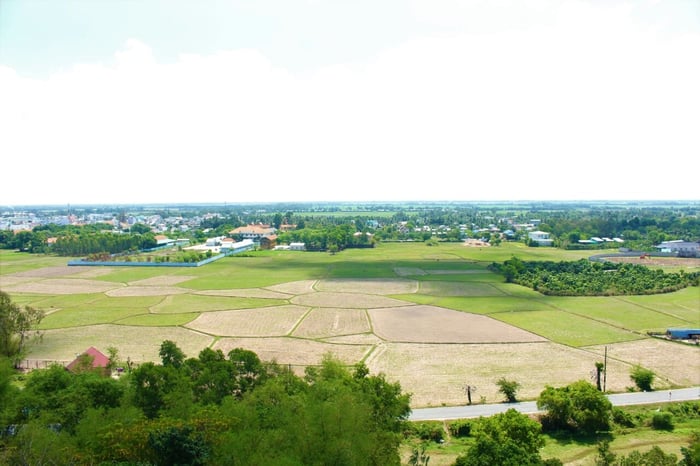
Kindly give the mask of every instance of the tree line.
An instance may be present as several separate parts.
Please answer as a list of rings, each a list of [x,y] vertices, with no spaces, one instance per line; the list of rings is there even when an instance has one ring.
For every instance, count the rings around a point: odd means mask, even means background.
[[[584,259],[576,261],[525,261],[514,257],[500,264],[495,262],[489,266],[490,270],[503,274],[507,282],[523,285],[547,295],[562,296],[591,296],[636,295],[664,293],[675,291],[690,286],[697,286],[700,282],[700,272],[664,272],[658,269],[652,269],[642,265],[635,264],[604,262],[594,262]]]

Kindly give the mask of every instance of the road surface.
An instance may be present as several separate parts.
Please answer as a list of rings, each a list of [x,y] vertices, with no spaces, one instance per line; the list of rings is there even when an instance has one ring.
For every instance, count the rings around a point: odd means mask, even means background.
[[[492,404],[481,404],[447,407],[426,408],[414,409],[409,417],[409,421],[447,420],[473,418],[483,416],[489,416],[507,411],[512,408],[524,414],[534,414],[540,412],[534,401],[525,402]],[[633,392],[607,395],[612,404],[616,406],[683,401],[700,400],[700,387],[691,387],[691,388],[645,392]]]

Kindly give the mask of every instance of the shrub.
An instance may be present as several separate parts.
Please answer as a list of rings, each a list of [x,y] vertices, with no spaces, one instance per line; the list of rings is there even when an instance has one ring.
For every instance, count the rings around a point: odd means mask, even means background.
[[[444,440],[445,432],[443,425],[439,422],[418,422],[413,424],[410,430],[410,434],[415,436],[422,440],[427,440],[436,442],[440,442]]]
[[[653,371],[649,370],[637,365],[632,370],[630,377],[640,391],[653,391],[652,386],[655,375]]]
[[[517,391],[521,385],[519,382],[505,379],[506,378],[502,377],[496,382],[499,387],[499,392],[503,394],[505,398],[507,403],[512,403],[517,401]]]
[[[453,437],[466,437],[470,436],[471,432],[472,424],[469,420],[460,420],[451,423],[448,428],[450,433]]]
[[[614,423],[622,427],[629,427],[627,428],[635,427],[636,423],[634,417],[628,412],[615,406],[612,410],[612,418]]]
[[[669,412],[663,411],[654,413],[651,423],[652,428],[658,430],[673,430],[674,426],[673,421],[673,415]]]

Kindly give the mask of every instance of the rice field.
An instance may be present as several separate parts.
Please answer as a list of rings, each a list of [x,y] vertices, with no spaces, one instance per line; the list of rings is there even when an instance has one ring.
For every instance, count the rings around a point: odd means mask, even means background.
[[[30,359],[68,361],[92,345],[104,351],[113,345],[123,358],[136,362],[157,360],[161,341],[174,340],[188,356],[195,356],[206,346],[226,351],[240,346],[256,352],[263,360],[292,365],[298,372],[331,354],[349,365],[364,360],[372,372],[382,372],[412,394],[414,407],[464,403],[464,383],[478,386],[477,396],[491,402],[500,401],[495,381],[502,376],[521,382],[520,398],[535,398],[546,385],[563,385],[579,379],[590,379],[590,372],[608,349],[608,389],[623,392],[631,383],[628,373],[638,363],[656,372],[658,388],[700,384],[700,348],[648,337],[647,331],[662,331],[671,326],[700,326],[700,294],[697,287],[663,295],[592,298],[548,297],[518,285],[503,283],[503,278],[488,271],[486,265],[518,255],[526,260],[577,260],[585,253],[507,244],[499,247],[479,248],[446,243],[431,247],[419,244],[383,244],[374,249],[345,251],[335,254],[278,251],[262,252],[243,257],[229,257],[200,268],[66,267],[66,259],[0,251],[0,288],[10,294],[14,302],[43,309],[47,314],[42,323],[43,341],[30,347]]]

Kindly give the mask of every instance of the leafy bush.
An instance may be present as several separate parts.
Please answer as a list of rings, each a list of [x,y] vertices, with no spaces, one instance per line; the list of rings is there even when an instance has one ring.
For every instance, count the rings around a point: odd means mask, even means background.
[[[673,419],[673,415],[669,412],[665,411],[655,412],[652,418],[651,425],[653,429],[660,430],[673,430],[674,426]]]
[[[629,427],[627,428],[636,427],[637,423],[634,416],[628,412],[624,410],[617,407],[614,407],[612,411],[612,418],[614,423],[622,427]]]
[[[678,420],[685,420],[696,419],[700,418],[700,402],[694,401],[678,403],[669,404],[666,410],[673,414],[674,418]]]
[[[496,382],[499,388],[498,391],[504,395],[506,402],[511,403],[517,402],[517,391],[521,385],[518,381],[508,380],[503,377]]]
[[[423,440],[438,442],[444,441],[445,431],[442,423],[426,421],[427,422],[419,422],[413,423],[409,429],[409,434]]]
[[[453,422],[449,424],[448,429],[450,433],[453,437],[466,437],[470,436],[472,427],[472,422],[467,420],[459,420]]]
[[[637,365],[632,370],[630,377],[640,391],[652,391],[652,385],[655,375],[653,371],[649,370]]]

